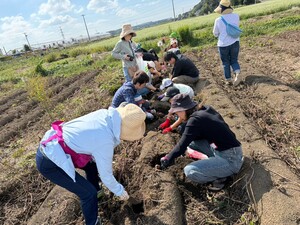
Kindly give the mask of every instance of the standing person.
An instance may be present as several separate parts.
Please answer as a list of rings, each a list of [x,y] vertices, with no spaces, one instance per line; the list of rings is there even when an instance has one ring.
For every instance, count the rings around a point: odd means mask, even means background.
[[[123,104],[117,108],[101,109],[70,121],[62,124],[61,121],[57,121],[52,124],[52,129],[46,132],[37,150],[36,158],[37,168],[43,176],[58,185],[77,195],[80,200],[82,210],[86,225],[101,225],[98,215],[98,210],[97,191],[87,173],[87,180],[77,172],[74,168],[84,168],[92,159],[96,165],[96,171],[89,171],[99,175],[103,184],[121,200],[126,200],[130,197],[123,186],[114,178],[112,165],[113,159],[114,149],[120,142],[120,140],[134,141],[143,137],[145,130],[145,113],[137,106],[133,104]]]
[[[164,56],[164,61],[174,66],[171,73],[170,78],[174,83],[181,83],[185,84],[192,85],[195,83],[199,80],[199,71],[195,65],[191,60],[184,56],[181,56],[179,59],[177,56],[174,52],[166,52]]]
[[[120,34],[120,39],[116,44],[113,50],[112,51],[112,56],[117,59],[121,59],[122,60],[122,64],[124,76],[126,81],[127,82],[132,80],[133,73],[137,71],[137,64],[135,56],[134,47],[132,44],[132,37],[135,37],[136,35],[135,31],[133,29],[130,24],[127,24],[123,25],[122,30]]]
[[[226,22],[234,25],[239,26],[240,19],[238,14],[233,13],[233,9],[231,6],[230,0],[221,0],[219,5],[214,11],[222,15],[215,20],[213,31],[214,36],[218,38],[218,42],[217,44],[219,51],[220,57],[223,65],[223,69],[225,78],[226,85],[230,85],[233,83],[234,86],[237,86],[242,80],[240,72],[240,66],[238,62],[238,58],[240,47],[239,36],[238,38],[234,38],[227,34],[226,29],[226,24],[222,21],[222,17]],[[231,72],[231,67],[235,75],[234,79],[232,79]]]
[[[126,82],[117,90],[113,98],[111,107],[115,108],[119,107],[119,105],[123,102],[131,103],[135,103],[135,101],[134,99],[137,94],[137,90],[143,89],[149,81],[149,77],[148,76],[145,72],[141,71],[137,71],[134,76],[132,81]]]
[[[231,130],[220,114],[210,106],[203,106],[197,111],[197,103],[191,100],[188,95],[179,94],[172,98],[170,113],[174,113],[183,120],[187,122],[181,138],[173,150],[161,159],[161,167],[164,169],[171,165],[176,158],[184,154],[188,147],[199,152],[203,153],[209,157],[208,159],[195,161],[185,166],[184,171],[186,177],[195,182],[200,183],[205,183],[212,182],[211,190],[219,190],[223,188],[228,177],[239,172],[243,162],[243,157],[241,143],[237,140],[235,135]]]

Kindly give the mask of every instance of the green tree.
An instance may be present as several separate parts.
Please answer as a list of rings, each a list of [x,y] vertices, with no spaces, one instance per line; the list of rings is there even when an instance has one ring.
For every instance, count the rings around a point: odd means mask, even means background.
[[[25,52],[30,51],[31,51],[30,47],[26,44],[25,43],[23,48]]]

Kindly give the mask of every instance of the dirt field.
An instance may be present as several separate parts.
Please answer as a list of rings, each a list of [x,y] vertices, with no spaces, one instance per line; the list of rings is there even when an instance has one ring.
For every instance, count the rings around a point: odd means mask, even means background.
[[[189,52],[185,54],[196,63],[202,77],[195,88],[198,100],[204,96],[208,98],[206,104],[211,105],[221,113],[242,143],[245,156],[245,162],[241,172],[229,181],[225,189],[217,193],[209,191],[206,186],[193,183],[185,179],[182,168],[192,160],[185,157],[178,158],[175,165],[163,171],[156,168],[161,156],[170,151],[180,137],[177,133],[163,135],[156,129],[164,118],[158,118],[155,122],[148,124],[146,137],[134,143],[123,143],[116,149],[114,169],[116,177],[126,188],[134,200],[126,203],[118,201],[107,189],[105,196],[99,204],[99,211],[103,224],[126,225],[156,224],[163,225],[234,224],[300,224],[300,184],[299,179],[300,165],[299,161],[300,133],[300,56],[300,31],[291,31],[272,37],[260,37],[242,42],[239,60],[245,80],[239,87],[226,86],[223,81],[222,69],[216,47],[198,52]],[[78,200],[75,196],[52,184],[39,175],[34,166],[34,156],[39,139],[49,127],[52,120],[62,118],[66,120],[71,119],[71,113],[83,114],[101,108],[108,107],[112,96],[101,90],[101,70],[64,79],[53,79],[48,82],[48,89],[53,93],[50,101],[60,106],[61,112],[49,115],[37,102],[29,101],[25,90],[7,94],[0,102],[1,126],[0,145],[1,149],[0,162],[0,224],[65,224],[82,225],[83,221]]]

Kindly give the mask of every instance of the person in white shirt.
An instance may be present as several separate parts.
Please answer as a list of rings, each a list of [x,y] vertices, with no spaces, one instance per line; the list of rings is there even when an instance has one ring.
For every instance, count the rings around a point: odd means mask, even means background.
[[[226,82],[226,84],[230,85],[233,83],[234,86],[238,85],[242,80],[240,72],[240,66],[238,62],[238,58],[240,47],[240,42],[239,38],[234,38],[227,34],[226,30],[226,26],[221,17],[228,23],[229,23],[238,27],[240,20],[238,14],[233,13],[233,9],[231,6],[230,0],[221,0],[219,5],[214,11],[222,16],[217,18],[216,18],[213,29],[213,33],[215,37],[218,37],[218,41],[217,45],[219,50],[220,57],[223,65],[224,74]],[[231,67],[235,76],[232,79],[231,72]]]
[[[99,174],[102,183],[121,200],[128,200],[129,196],[123,186],[114,178],[112,165],[113,161],[114,148],[120,143],[120,140],[134,141],[142,138],[145,132],[145,121],[146,115],[141,108],[134,104],[130,103],[123,103],[117,108],[101,109],[65,123],[58,121],[52,123],[52,129],[46,132],[37,150],[36,159],[37,168],[42,175],[54,183],[77,195],[80,200],[82,210],[86,225],[97,225],[101,224],[98,214],[98,206],[97,191],[93,180],[89,179],[89,172]],[[79,168],[86,171],[87,178],[83,178],[74,168]],[[86,168],[91,163],[95,163],[95,171],[87,171]]]

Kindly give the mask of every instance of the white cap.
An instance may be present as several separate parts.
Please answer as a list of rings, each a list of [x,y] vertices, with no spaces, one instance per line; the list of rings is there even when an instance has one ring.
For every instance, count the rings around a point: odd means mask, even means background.
[[[172,85],[173,83],[171,79],[167,78],[166,78],[162,80],[162,84],[160,86],[161,91],[162,90]]]

